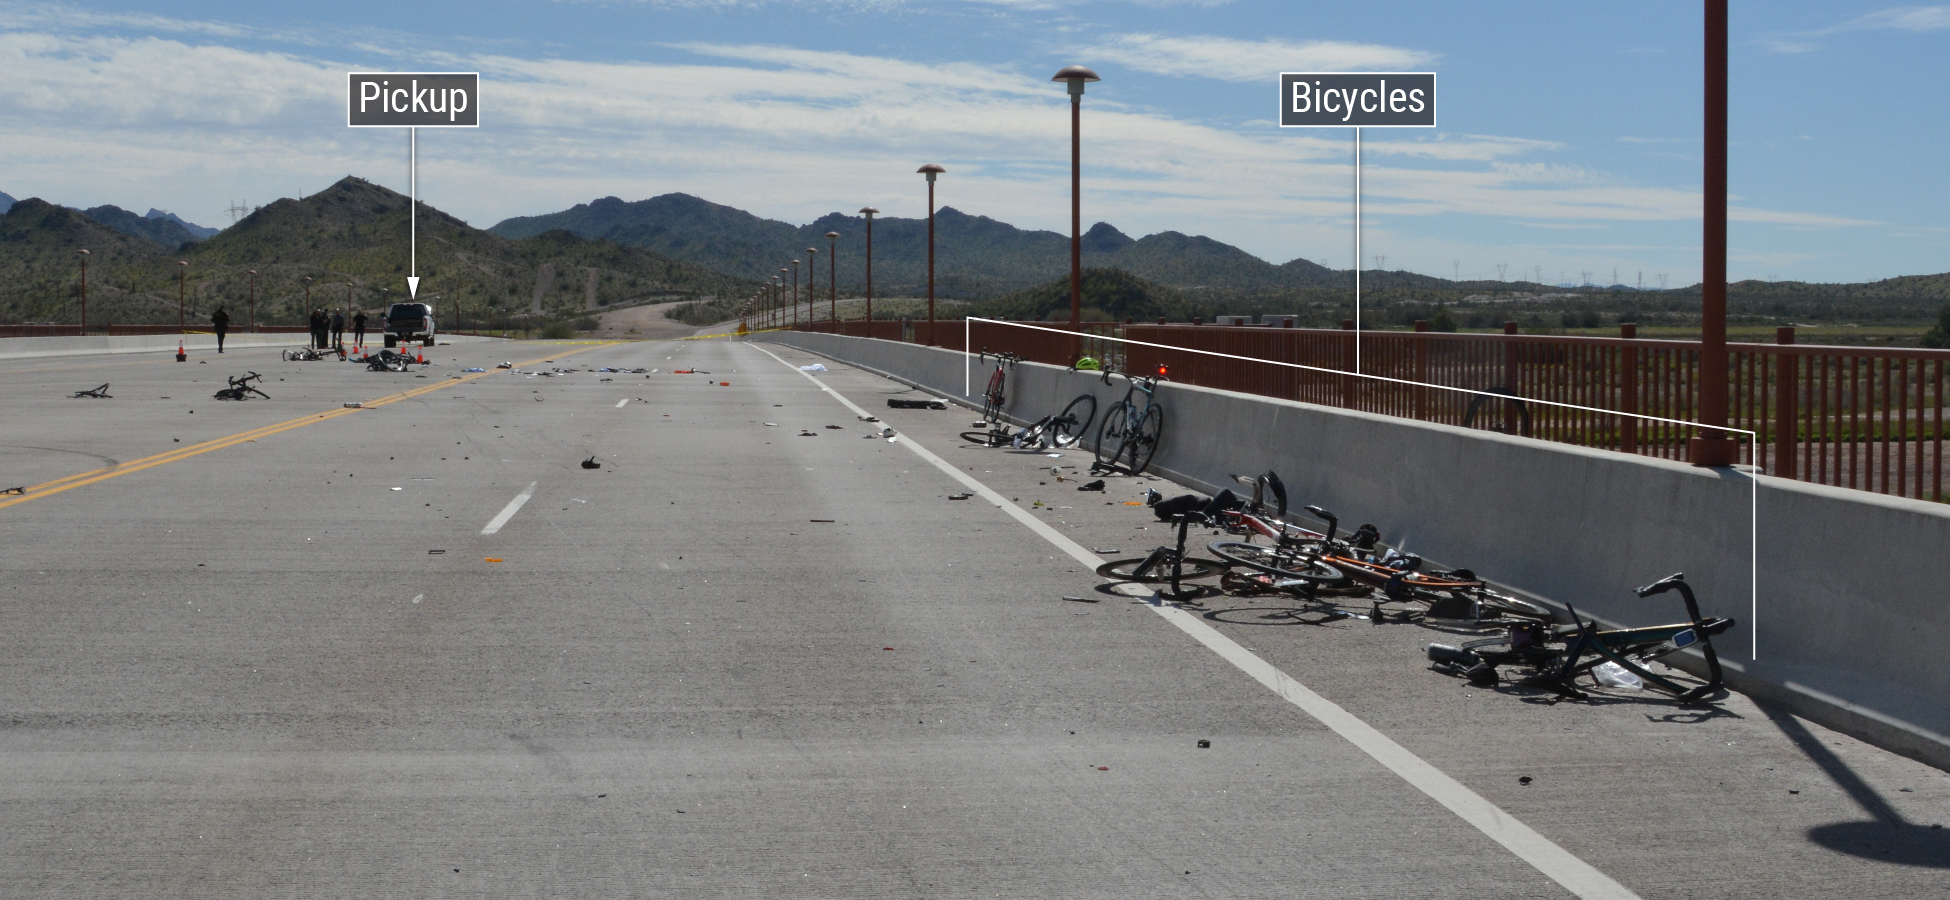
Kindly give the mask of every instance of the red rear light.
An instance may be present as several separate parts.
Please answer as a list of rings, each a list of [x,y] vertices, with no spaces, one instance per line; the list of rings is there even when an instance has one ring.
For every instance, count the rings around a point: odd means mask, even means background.
[[[1157,368],[1157,375],[1160,377],[1168,377],[1168,366],[1164,364],[1159,364]]]

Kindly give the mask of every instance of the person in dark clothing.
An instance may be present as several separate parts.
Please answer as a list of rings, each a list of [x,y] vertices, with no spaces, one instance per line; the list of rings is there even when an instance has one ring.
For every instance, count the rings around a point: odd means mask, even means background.
[[[363,310],[355,312],[352,320],[355,338],[355,346],[363,346],[367,317]]]
[[[223,353],[225,337],[229,326],[229,318],[223,306],[220,305],[211,317],[212,328],[216,336],[219,349],[219,353]]]
[[[314,309],[311,313],[309,323],[313,349],[326,349],[326,320],[322,310]]]
[[[344,342],[345,318],[342,311],[335,311],[331,317],[332,346],[342,348]]]

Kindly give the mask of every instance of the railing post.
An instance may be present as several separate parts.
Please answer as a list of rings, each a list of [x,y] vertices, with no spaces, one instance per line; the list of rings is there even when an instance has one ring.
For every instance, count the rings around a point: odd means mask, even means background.
[[[1414,407],[1413,414],[1416,419],[1426,421],[1428,417],[1427,401],[1428,395],[1426,386],[1427,375],[1428,338],[1425,336],[1429,329],[1427,320],[1417,320],[1414,324],[1414,332],[1419,336],[1412,339],[1411,347],[1413,356],[1413,378],[1418,384],[1414,387],[1413,399]]]
[[[1353,319],[1344,319],[1341,325],[1342,330],[1348,333],[1342,342],[1342,366],[1344,370],[1351,370],[1357,336],[1354,332],[1355,324]],[[1344,408],[1355,409],[1356,391],[1355,378],[1351,373],[1341,377],[1341,404]]]
[[[1775,476],[1789,479],[1797,479],[1799,438],[1798,429],[1798,383],[1796,377],[1796,358],[1793,354],[1781,353],[1777,355],[1774,422],[1775,436]],[[1792,345],[1795,341],[1795,328],[1791,326],[1777,327],[1777,345]]]
[[[1621,452],[1636,453],[1638,448],[1639,420],[1633,416],[1639,412],[1639,381],[1638,348],[1628,344],[1620,349],[1620,407],[1622,412],[1632,414],[1622,417],[1620,428]],[[1620,323],[1620,338],[1627,340],[1636,340],[1636,323]]]
[[[1513,397],[1518,395],[1518,347],[1516,341],[1504,341],[1504,388]],[[1514,434],[1518,432],[1517,410],[1514,404],[1506,402],[1504,406],[1504,434]],[[1513,321],[1505,321],[1503,331],[1505,336],[1515,336],[1518,332],[1518,324]]]

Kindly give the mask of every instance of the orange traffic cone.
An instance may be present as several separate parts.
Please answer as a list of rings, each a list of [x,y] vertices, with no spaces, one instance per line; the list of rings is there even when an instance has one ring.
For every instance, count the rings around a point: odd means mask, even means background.
[[[176,355],[176,361],[181,362],[186,362],[187,358],[183,343],[179,338],[179,346]]]

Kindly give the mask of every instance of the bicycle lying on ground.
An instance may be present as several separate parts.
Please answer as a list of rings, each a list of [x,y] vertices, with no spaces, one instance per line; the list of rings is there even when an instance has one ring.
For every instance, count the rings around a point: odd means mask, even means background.
[[[1097,401],[1093,394],[1083,394],[1074,399],[1057,415],[1044,417],[1031,425],[1012,431],[995,420],[990,420],[988,431],[967,431],[959,434],[963,440],[980,446],[1031,449],[1066,448],[1078,444],[1095,415]]]
[[[307,347],[285,349],[282,353],[282,358],[286,361],[318,361],[330,358],[344,359],[346,354],[343,348],[320,349]]]
[[[1491,687],[1500,682],[1499,666],[1519,666],[1533,671],[1518,682],[1523,685],[1542,688],[1576,700],[1588,696],[1574,683],[1580,675],[1600,676],[1600,670],[1615,666],[1607,676],[1628,682],[1618,670],[1635,675],[1639,682],[1688,703],[1702,700],[1720,690],[1724,676],[1710,639],[1736,624],[1732,618],[1702,616],[1694,594],[1681,573],[1634,590],[1640,599],[1675,590],[1681,594],[1689,619],[1684,622],[1648,627],[1600,630],[1571,611],[1574,624],[1551,626],[1535,624],[1513,626],[1505,635],[1456,645],[1430,644],[1425,652],[1438,671],[1462,676],[1478,686]],[[1703,653],[1709,674],[1706,682],[1688,687],[1647,668],[1647,664],[1696,645]]]
[[[1164,412],[1154,396],[1158,382],[1166,379],[1169,370],[1161,364],[1155,375],[1135,377],[1125,372],[1105,369],[1100,378],[1109,386],[1113,374],[1127,379],[1127,391],[1124,397],[1106,411],[1097,435],[1092,472],[1121,470],[1133,476],[1142,473],[1157,450],[1164,422]],[[1142,407],[1133,400],[1140,392],[1143,396]]]
[[[1101,577],[1119,581],[1155,584],[1162,583],[1169,584],[1169,590],[1158,593],[1167,599],[1182,600],[1201,596],[1210,590],[1185,590],[1180,582],[1211,577],[1225,572],[1225,565],[1218,561],[1189,557],[1184,554],[1190,525],[1197,514],[1174,515],[1171,521],[1177,525],[1176,545],[1156,548],[1146,557],[1108,561],[1097,567],[1096,573]]]
[[[233,376],[228,378],[229,387],[218,391],[212,396],[215,400],[246,400],[251,393],[269,400],[269,395],[252,385],[252,381],[260,380],[262,376],[254,372],[240,377]]]
[[[1217,513],[1217,524],[1229,532],[1246,535],[1247,541],[1214,541],[1208,546],[1212,553],[1229,563],[1269,575],[1276,579],[1268,586],[1299,589],[1310,596],[1321,587],[1340,588],[1356,582],[1380,593],[1371,610],[1370,621],[1383,621],[1382,602],[1421,603],[1420,618],[1481,628],[1514,623],[1550,622],[1554,616],[1545,606],[1495,591],[1468,569],[1421,572],[1422,559],[1393,550],[1377,551],[1380,534],[1371,526],[1363,526],[1345,540],[1338,539],[1338,517],[1315,505],[1306,510],[1328,525],[1325,534],[1285,522],[1286,492],[1277,474],[1270,471],[1253,479],[1234,475],[1234,480],[1254,485],[1253,500],[1243,509]],[[1252,543],[1254,535],[1273,539],[1271,546]],[[1418,613],[1398,612],[1398,621],[1408,621]],[[1275,507],[1267,506],[1269,492]]]
[[[414,365],[414,357],[404,354],[389,350],[383,350],[376,354],[370,354],[362,360],[367,363],[368,371],[405,372],[410,371],[409,366]]]

